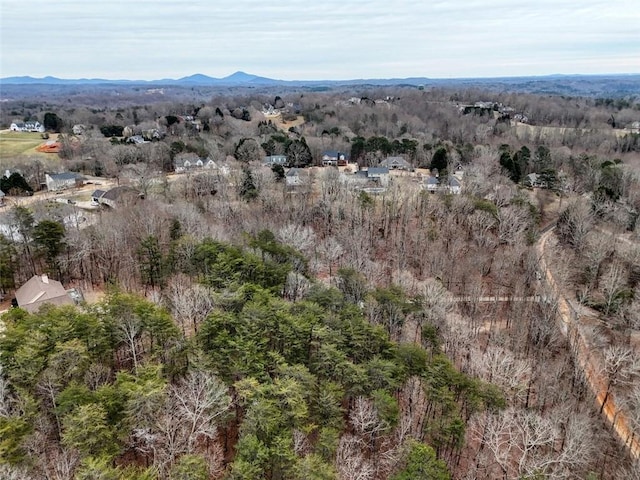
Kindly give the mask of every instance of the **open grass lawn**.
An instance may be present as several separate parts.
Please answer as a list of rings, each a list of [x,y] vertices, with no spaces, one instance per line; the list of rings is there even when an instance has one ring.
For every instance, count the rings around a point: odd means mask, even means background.
[[[35,148],[47,140],[43,140],[40,133],[16,132],[2,132],[0,135],[0,159],[5,159],[23,155],[33,155],[42,156],[47,154],[35,151]]]

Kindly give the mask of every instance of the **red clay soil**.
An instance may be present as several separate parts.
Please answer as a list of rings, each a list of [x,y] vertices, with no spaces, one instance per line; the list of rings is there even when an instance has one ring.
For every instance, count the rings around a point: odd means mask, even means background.
[[[58,142],[53,141],[49,141],[37,147],[36,146],[36,151],[44,153],[59,153],[61,146],[62,145]]]
[[[633,433],[633,429],[629,426],[628,417],[622,406],[616,406],[614,394],[607,395],[608,382],[600,367],[602,360],[592,353],[578,318],[558,286],[549,267],[544,254],[545,245],[553,230],[552,229],[543,234],[537,244],[538,253],[541,260],[541,269],[544,273],[544,279],[552,291],[556,294],[558,302],[558,313],[557,322],[563,334],[568,340],[574,360],[582,370],[588,385],[593,393],[598,407],[602,412],[606,420],[612,427],[614,432],[633,458],[640,458],[640,441]]]

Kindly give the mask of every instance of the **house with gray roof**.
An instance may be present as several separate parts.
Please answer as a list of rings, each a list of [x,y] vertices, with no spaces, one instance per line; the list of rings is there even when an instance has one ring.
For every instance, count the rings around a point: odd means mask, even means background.
[[[107,191],[97,190],[92,193],[92,203],[99,205],[104,205],[114,209],[120,208],[133,203],[143,198],[142,194],[139,191],[132,187],[126,186],[118,186]]]
[[[447,188],[449,193],[454,194],[460,194],[461,192],[462,184],[460,180],[454,176],[453,175],[448,177]]]
[[[200,169],[214,169],[218,167],[213,160],[209,158],[201,158],[194,154],[181,154],[174,159],[174,169],[176,173],[183,173],[191,170]]]
[[[346,177],[352,179],[350,183],[356,184],[358,188],[364,188],[362,189],[370,188],[385,187],[388,185],[390,178],[389,173],[389,169],[385,167],[368,167],[370,168],[360,170],[352,175]]]
[[[401,156],[394,156],[386,158],[380,162],[380,167],[385,167],[391,170],[406,170],[408,171],[413,170],[411,164]]]
[[[83,185],[84,177],[74,172],[65,172],[61,173],[45,173],[45,181],[48,191],[59,191],[71,188],[78,187]]]
[[[286,172],[285,177],[286,184],[289,186],[301,185],[303,182],[301,175],[301,169],[297,168],[291,168]]]
[[[389,168],[385,167],[369,167],[366,171],[366,176],[368,180],[374,181],[386,186],[389,180]]]
[[[280,165],[283,166],[287,165],[288,161],[287,156],[285,155],[270,155],[263,158],[263,165],[265,166],[272,167],[276,165]]]
[[[437,177],[430,175],[425,181],[424,187],[425,187],[428,192],[434,193],[438,190],[440,183]]]

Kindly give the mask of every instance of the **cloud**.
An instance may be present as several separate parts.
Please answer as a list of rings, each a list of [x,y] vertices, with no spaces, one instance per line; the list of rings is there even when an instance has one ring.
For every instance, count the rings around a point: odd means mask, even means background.
[[[446,77],[463,76],[527,75],[554,73],[640,72],[640,13],[635,0],[602,1],[542,0],[531,2],[519,0],[397,1],[327,0],[322,2],[237,0],[175,2],[166,0],[91,2],[76,0],[44,1],[5,0],[2,5],[0,76],[19,75],[77,77],[132,78],[147,79],[183,76],[198,72],[221,77],[240,69],[256,74],[287,79],[333,79],[418,76]]]

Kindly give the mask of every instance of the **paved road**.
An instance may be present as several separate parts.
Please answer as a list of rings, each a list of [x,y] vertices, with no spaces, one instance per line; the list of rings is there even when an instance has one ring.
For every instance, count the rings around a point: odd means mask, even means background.
[[[69,199],[80,196],[84,196],[88,197],[92,192],[98,189],[103,190],[108,190],[118,186],[117,179],[99,177],[93,178],[89,177],[89,181],[93,183],[83,185],[83,186],[55,192],[43,191],[37,192],[30,196],[5,196],[5,206],[10,207],[16,205],[27,206],[40,201],[62,199]],[[172,173],[166,175],[167,182],[171,183],[181,178],[188,178],[188,174],[180,174]]]
[[[42,191],[34,193],[32,196],[5,196],[5,205],[11,207],[15,205],[28,206],[34,203],[47,200],[68,199],[82,195],[88,196],[96,189],[108,190],[116,186],[115,181],[110,179],[101,179],[98,184],[93,183],[70,189],[57,192]]]

